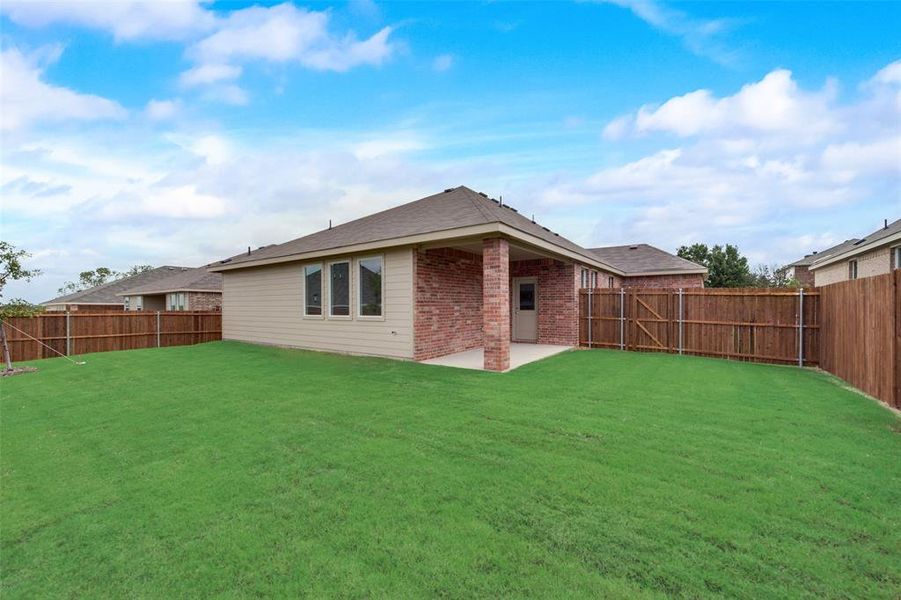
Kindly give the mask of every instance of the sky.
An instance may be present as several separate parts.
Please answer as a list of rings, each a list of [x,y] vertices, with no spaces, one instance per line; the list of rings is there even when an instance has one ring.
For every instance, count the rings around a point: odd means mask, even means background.
[[[836,2],[672,3],[638,0],[583,2],[351,2],[347,3],[65,2],[3,0],[0,17],[0,238],[33,253],[27,264],[43,271],[33,282],[8,284],[3,297],[45,301],[81,271],[101,266],[124,270],[135,264],[198,266],[255,247],[284,241],[462,184],[488,193],[585,247],[646,242],[672,252],[685,243],[736,244],[752,264],[783,264],[851,237],[860,237],[901,216],[901,3]]]

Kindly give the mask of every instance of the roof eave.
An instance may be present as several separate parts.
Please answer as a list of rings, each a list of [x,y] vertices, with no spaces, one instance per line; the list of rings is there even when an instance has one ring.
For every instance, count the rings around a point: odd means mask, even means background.
[[[630,272],[626,272],[625,276],[630,277],[653,276],[680,275],[694,275],[692,274],[704,275],[708,274],[708,269],[704,268],[699,268],[695,269],[683,269],[661,270],[652,271]]]
[[[221,289],[182,288],[172,288],[170,289],[164,289],[143,291],[133,290],[117,293],[116,295],[121,297],[126,296],[138,296],[157,295],[171,293],[180,293],[184,292],[199,293],[222,293]]]
[[[900,231],[855,248],[850,249],[834,255],[825,257],[822,261],[816,261],[808,267],[811,271],[852,257],[861,254],[877,249],[883,246],[889,245],[897,241],[901,241],[901,231]]]
[[[211,272],[220,272],[320,258],[340,254],[350,254],[392,247],[412,245],[443,240],[452,240],[480,235],[502,234],[569,259],[590,265],[618,275],[624,275],[623,271],[599,260],[576,252],[500,222],[483,224],[437,231],[344,246],[339,246],[321,250],[303,253],[297,253],[264,259],[242,261],[234,264],[218,264],[207,268]]]

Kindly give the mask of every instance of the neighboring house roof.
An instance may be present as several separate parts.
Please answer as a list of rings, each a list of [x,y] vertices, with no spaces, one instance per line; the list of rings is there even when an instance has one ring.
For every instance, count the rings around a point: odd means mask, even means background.
[[[110,304],[121,305],[123,301],[117,294],[123,290],[169,277],[178,272],[187,270],[187,267],[169,266],[161,266],[146,272],[140,273],[85,290],[62,296],[42,303],[42,305],[71,304]]]
[[[843,260],[852,258],[857,255],[865,253],[895,242],[901,242],[901,218],[891,223],[887,223],[881,228],[854,243],[847,248],[829,255],[817,258],[809,268],[813,270]]]
[[[117,293],[118,296],[129,296],[148,295],[178,292],[222,292],[222,276],[218,273],[210,273],[205,266],[184,270],[165,278],[126,289]]]
[[[617,268],[603,262],[595,254],[521,215],[514,209],[464,186],[452,189],[364,217],[284,243],[263,247],[247,254],[230,258],[211,265],[211,269],[219,271],[300,259],[306,255],[323,256],[336,253],[330,251],[356,251],[426,241],[430,234],[444,233],[449,237],[500,232],[534,245],[546,246],[560,253],[615,273],[622,274]]]
[[[816,251],[790,264],[786,265],[788,267],[805,266],[809,266],[815,261],[837,253],[842,252],[852,247],[859,239],[853,238],[821,251]]]
[[[629,275],[678,274],[707,274],[707,269],[703,266],[669,253],[653,246],[646,244],[633,244],[631,245],[591,248],[590,250],[606,263],[613,265]]]

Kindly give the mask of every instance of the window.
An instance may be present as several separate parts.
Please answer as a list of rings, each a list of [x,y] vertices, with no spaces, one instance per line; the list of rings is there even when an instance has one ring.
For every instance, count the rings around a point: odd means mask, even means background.
[[[598,274],[596,271],[592,271],[591,274],[591,288],[597,288],[598,286]]]
[[[186,293],[172,293],[166,295],[166,307],[168,311],[182,311],[186,310]]]
[[[893,265],[893,269],[901,269],[901,245],[892,249],[892,254],[894,263]]]
[[[383,291],[383,262],[381,257],[372,257],[358,259],[359,308],[358,317],[382,317],[383,301],[382,297]]]
[[[589,273],[587,269],[582,269],[581,272],[581,288],[585,288],[589,287]]]
[[[519,283],[519,302],[518,309],[525,311],[535,311],[535,283]]]
[[[124,310],[129,312],[130,308],[130,297],[125,295],[124,300]]]
[[[140,311],[144,310],[143,309],[143,296],[138,296],[134,297],[135,301],[133,310]]]
[[[608,286],[609,288],[613,288],[614,286],[614,279],[612,276],[608,276]]]
[[[329,286],[330,316],[346,317],[350,316],[349,306],[350,296],[350,282],[349,261],[331,263],[329,266],[330,271]]]
[[[858,279],[858,263],[855,259],[848,262],[849,270],[849,279]]]
[[[322,267],[320,263],[314,265],[306,265],[304,268],[304,299],[305,297],[304,312],[305,316],[322,316]]]

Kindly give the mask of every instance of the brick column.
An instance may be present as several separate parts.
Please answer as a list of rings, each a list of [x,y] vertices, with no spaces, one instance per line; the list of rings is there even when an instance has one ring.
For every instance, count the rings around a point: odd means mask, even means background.
[[[495,371],[506,371],[510,365],[510,311],[509,248],[507,240],[499,238],[483,240],[483,307],[484,369]]]

